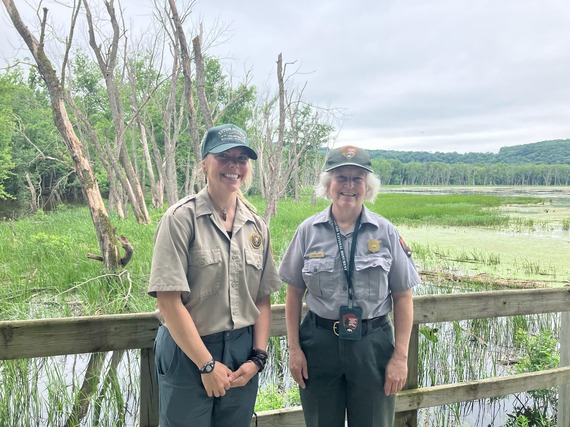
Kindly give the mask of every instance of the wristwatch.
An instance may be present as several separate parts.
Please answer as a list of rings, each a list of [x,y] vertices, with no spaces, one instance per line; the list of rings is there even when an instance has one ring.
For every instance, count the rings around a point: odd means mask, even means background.
[[[202,374],[206,374],[211,373],[214,369],[215,364],[215,360],[213,359],[204,364],[203,367],[198,371]]]

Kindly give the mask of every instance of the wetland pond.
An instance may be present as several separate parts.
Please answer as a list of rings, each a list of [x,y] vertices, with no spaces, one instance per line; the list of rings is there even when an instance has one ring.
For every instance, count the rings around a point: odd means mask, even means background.
[[[448,194],[467,193],[495,195],[505,197],[536,197],[541,199],[540,203],[525,205],[505,205],[499,210],[511,219],[502,228],[418,226],[396,226],[414,251],[414,258],[419,269],[440,272],[450,277],[474,277],[511,286],[564,286],[570,284],[570,189],[566,187],[399,187],[381,189],[386,192],[425,194]],[[512,374],[510,361],[517,360],[519,351],[514,344],[518,328],[523,328],[532,334],[550,330],[556,338],[559,334],[560,314],[551,314],[514,318],[482,319],[425,326],[438,332],[437,343],[424,338],[420,351],[420,385],[425,386]],[[419,426],[464,426],[481,427],[505,425],[516,406],[524,402],[529,404],[529,396],[525,393],[500,399],[491,399],[422,410],[419,414]],[[421,294],[448,292],[463,292],[475,290],[430,283],[428,278],[414,293]]]
[[[506,205],[500,208],[502,213],[509,216],[508,224],[499,228],[424,226],[396,225],[414,252],[414,259],[420,271],[436,271],[448,276],[473,276],[533,286],[564,286],[570,282],[570,192],[568,187],[382,187],[381,192],[392,192],[426,194],[479,193],[508,197],[528,196],[541,198],[540,203],[529,205]],[[513,318],[480,319],[458,322],[427,325],[420,335],[420,387],[506,375],[513,371],[509,361],[518,358],[520,350],[514,343],[517,331],[522,328],[531,333],[547,330],[558,336],[561,316],[554,314]],[[63,408],[48,415],[40,402],[44,400],[55,401],[80,386],[81,376],[87,363],[87,354],[29,360],[31,371],[39,373],[33,390],[24,391],[30,398],[29,404],[42,420],[51,420],[50,425],[60,425],[65,418]],[[418,425],[425,427],[468,426],[473,427],[504,426],[517,403],[529,399],[527,394],[426,409],[419,412]],[[288,370],[287,342],[284,337],[271,338],[269,362],[261,377],[261,388],[258,400],[277,408],[299,405],[297,388]],[[118,365],[119,380],[117,385],[123,397],[118,406],[111,404],[95,409],[104,413],[117,425],[136,425],[140,390],[138,382],[139,351],[127,351]],[[417,295],[482,290],[457,286],[453,281],[433,283],[428,279],[414,291]],[[19,408],[18,414],[30,411],[12,402],[12,409]],[[429,339],[430,330],[438,339]],[[66,402],[64,406],[69,407],[73,402]],[[107,365],[112,364],[107,355]]]
[[[510,220],[506,226],[501,228],[424,226],[417,227],[402,225],[397,225],[398,229],[415,251],[414,258],[420,270],[436,270],[459,275],[480,276],[531,283],[535,282],[539,286],[563,286],[570,283],[570,197],[570,187],[399,187],[395,188],[383,188],[384,192],[403,192],[421,194],[438,194],[471,193],[495,195],[505,197],[536,197],[542,199],[540,203],[528,205],[507,205],[500,208],[500,212],[509,216]]]

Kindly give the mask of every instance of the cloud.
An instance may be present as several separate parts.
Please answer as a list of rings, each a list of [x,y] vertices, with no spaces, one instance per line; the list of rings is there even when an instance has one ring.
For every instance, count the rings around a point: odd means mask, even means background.
[[[319,106],[339,108],[346,114],[336,143],[355,142],[367,147],[380,144],[402,150],[451,151],[498,151],[501,146],[570,137],[570,86],[566,83],[570,72],[570,27],[567,21],[570,11],[570,2],[559,0],[544,2],[529,0],[482,1],[452,0],[419,1],[365,0],[358,2],[292,0],[285,2],[218,0],[201,0],[194,4],[186,32],[196,34],[199,22],[203,22],[208,53],[216,55],[238,78],[251,69],[257,87],[276,89],[276,58],[281,52],[290,72],[296,71],[290,82],[300,88],[306,83],[305,99]],[[137,25],[130,34],[144,31],[152,17],[152,8],[133,0],[123,0],[127,21]],[[227,29],[222,36],[212,39],[223,28]]]

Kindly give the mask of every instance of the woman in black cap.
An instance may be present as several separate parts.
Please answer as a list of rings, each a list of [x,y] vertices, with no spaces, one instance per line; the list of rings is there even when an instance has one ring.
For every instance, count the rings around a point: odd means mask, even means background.
[[[257,153],[250,147],[246,133],[235,125],[222,125],[209,129],[202,142],[202,167],[208,184],[198,194],[186,197],[168,209],[159,223],[156,235],[148,293],[155,297],[163,322],[154,341],[159,387],[160,426],[245,427],[250,425],[258,387],[258,372],[262,370],[267,358],[266,347],[269,334],[270,294],[282,287],[271,254],[268,227],[243,197],[240,188],[251,183],[251,159],[257,159]]]
[[[286,316],[291,373],[299,386],[306,425],[310,427],[344,427],[346,417],[350,427],[386,427],[394,425],[395,393],[401,390],[406,380],[408,348],[413,319],[412,287],[421,282],[408,248],[393,225],[384,218],[368,210],[363,204],[363,200],[374,201],[381,182],[374,176],[368,152],[355,147],[347,146],[330,151],[318,190],[320,196],[332,199],[332,204],[325,210],[305,220],[298,228],[279,267],[280,278],[287,283]],[[309,311],[301,323],[302,300],[305,295]],[[394,328],[388,315],[393,310]]]

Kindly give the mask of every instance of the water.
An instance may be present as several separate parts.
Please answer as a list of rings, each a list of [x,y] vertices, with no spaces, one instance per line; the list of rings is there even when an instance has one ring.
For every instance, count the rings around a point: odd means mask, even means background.
[[[485,254],[500,254],[500,264],[494,265],[454,262],[447,260],[417,260],[418,264],[425,262],[427,267],[468,275],[483,274],[496,277],[536,280],[553,285],[567,284],[570,279],[570,233],[560,226],[562,219],[570,217],[570,193],[567,188],[537,187],[515,188],[480,187],[468,188],[400,188],[396,191],[430,194],[453,192],[466,192],[502,195],[543,197],[545,202],[534,206],[507,206],[502,209],[511,216],[526,221],[532,218],[533,224],[515,224],[501,230],[491,230],[445,227],[397,227],[413,245],[430,245],[457,257],[463,253],[476,249]],[[512,343],[517,319],[494,319],[485,323],[472,321],[427,325],[438,330],[439,340],[437,347],[422,338],[422,353],[421,386],[462,381],[509,374],[512,367],[501,364],[502,359],[519,355]],[[52,425],[61,425],[83,378],[88,359],[86,355],[28,360],[34,369],[23,369],[22,378],[27,378],[31,395],[23,397],[35,403],[30,407],[36,411],[35,424],[44,426],[49,418],[55,421]],[[511,396],[506,398],[471,402],[421,410],[419,414],[419,426],[461,426],[482,427],[504,425],[518,400]],[[126,426],[137,425],[139,396],[138,371],[140,365],[138,351],[129,351],[124,354],[118,369],[118,384],[124,401],[119,409],[114,403],[105,403],[99,425],[115,425],[122,417]],[[286,338],[272,338],[270,362],[262,374],[261,390],[277,390],[286,396],[283,400],[286,407],[299,405],[295,395],[297,387],[289,372]],[[555,315],[527,316],[524,321],[531,325],[531,330],[550,329],[557,333],[560,322]],[[424,285],[417,292],[464,292],[462,288],[446,289]],[[467,330],[481,337],[488,345],[480,345]],[[108,371],[109,359],[107,355],[103,373]],[[108,390],[103,396],[106,401],[112,398]],[[4,402],[20,406],[5,396]],[[86,420],[82,425],[90,426],[97,424]],[[55,401],[63,401],[61,408],[54,405]],[[520,399],[524,400],[529,396],[521,394]],[[0,381],[4,374],[0,368]],[[94,415],[91,408],[88,417]]]
[[[384,191],[421,193],[426,194],[472,193],[496,195],[507,197],[523,196],[540,197],[543,201],[535,205],[506,205],[500,210],[512,219],[505,228],[422,226],[418,227],[399,225],[398,229],[416,252],[440,253],[440,257],[432,257],[424,259],[413,256],[420,270],[440,271],[451,274],[475,276],[480,275],[508,280],[527,281],[531,284],[550,286],[563,286],[570,283],[570,231],[563,228],[563,221],[570,221],[570,192],[568,187],[440,187],[407,187],[403,189],[384,189]],[[480,262],[460,261],[469,257],[481,258]],[[485,259],[499,261],[495,263],[481,262]]]

